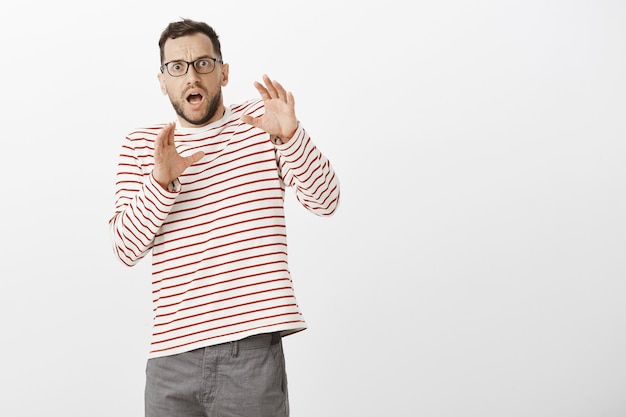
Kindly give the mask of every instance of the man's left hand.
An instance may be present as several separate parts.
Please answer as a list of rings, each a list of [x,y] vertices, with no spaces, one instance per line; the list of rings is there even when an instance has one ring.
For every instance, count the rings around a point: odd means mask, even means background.
[[[295,101],[291,92],[286,91],[282,85],[278,82],[270,79],[267,75],[263,76],[264,85],[259,82],[255,82],[254,84],[264,102],[265,113],[261,116],[256,118],[249,115],[242,115],[240,119],[246,123],[261,129],[268,133],[272,137],[278,137],[282,143],[286,143],[292,138],[296,131],[298,122],[295,113]]]

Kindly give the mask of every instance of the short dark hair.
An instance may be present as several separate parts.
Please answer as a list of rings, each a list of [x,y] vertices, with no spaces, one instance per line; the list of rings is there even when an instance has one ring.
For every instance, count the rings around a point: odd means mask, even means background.
[[[164,45],[168,39],[175,39],[179,37],[190,35],[197,33],[202,33],[208,36],[211,40],[216,57],[220,60],[222,60],[221,46],[218,35],[212,27],[205,23],[184,18],[182,20],[170,23],[162,32],[159,40],[160,60],[162,65],[164,62]]]

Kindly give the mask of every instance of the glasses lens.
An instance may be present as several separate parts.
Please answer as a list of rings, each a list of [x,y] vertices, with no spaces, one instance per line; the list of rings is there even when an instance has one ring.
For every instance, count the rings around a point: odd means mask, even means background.
[[[172,76],[177,77],[185,75],[188,71],[189,62],[184,61],[172,61],[165,65],[169,74]],[[206,74],[210,73],[214,70],[215,66],[215,60],[211,59],[199,59],[192,63],[196,72],[200,74]]]
[[[207,59],[201,59],[194,62],[194,67],[197,72],[202,74],[206,74],[212,72],[215,64],[213,60]]]
[[[187,71],[188,64],[186,62],[182,61],[175,61],[167,64],[167,69],[171,76],[179,76],[184,75]]]

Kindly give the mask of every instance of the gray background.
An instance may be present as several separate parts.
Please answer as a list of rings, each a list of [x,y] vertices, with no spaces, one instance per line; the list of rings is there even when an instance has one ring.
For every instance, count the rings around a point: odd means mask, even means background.
[[[340,176],[343,200],[336,216],[324,220],[307,213],[288,192],[287,209],[291,267],[300,305],[311,328],[285,340],[293,416],[566,417],[623,417],[626,413],[626,262],[625,112],[626,108],[626,1],[306,1],[205,2],[146,1],[66,2],[4,2],[0,9],[2,140],[0,326],[0,416],[143,416],[144,369],[150,331],[149,260],[127,269],[113,257],[106,224],[113,211],[114,176],[121,139],[134,127],[175,119],[157,84],[158,36],[166,24],[183,16],[209,22],[221,35],[225,60],[231,64],[231,82],[224,92],[227,105],[258,96],[252,83],[266,73],[295,93],[297,115]]]

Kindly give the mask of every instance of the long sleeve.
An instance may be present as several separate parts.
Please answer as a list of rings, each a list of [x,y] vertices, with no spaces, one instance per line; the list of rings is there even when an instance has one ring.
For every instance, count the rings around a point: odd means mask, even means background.
[[[291,140],[285,144],[276,146],[278,163],[284,182],[295,189],[297,200],[308,210],[319,216],[330,216],[336,211],[340,198],[340,191],[339,182],[334,170],[327,158],[323,155],[313,143],[307,132],[299,123],[296,132]]]
[[[285,335],[304,330],[307,326],[297,303],[289,269],[284,204],[285,187],[292,186],[300,203],[307,209],[320,216],[333,215],[339,200],[338,181],[330,164],[313,144],[305,130],[299,126],[293,138],[283,145],[274,146],[266,132],[242,122],[241,115],[245,113],[257,116],[263,112],[263,101],[255,100],[228,108],[220,121],[201,128],[177,129],[175,134],[177,151],[184,156],[202,150],[206,156],[189,168],[165,191],[152,177],[155,139],[163,124],[136,130],[127,136],[122,146],[116,179],[115,212],[109,223],[114,252],[121,262],[132,267],[149,252],[152,265],[151,283],[154,320],[149,357],[156,357],[178,353],[214,344],[228,342],[259,333],[278,331]]]
[[[129,266],[134,265],[147,254],[152,247],[154,238],[167,216],[172,207],[179,192],[164,190],[154,179],[151,173],[152,166],[142,166],[131,139],[127,137],[121,153],[117,172],[115,213],[109,222],[110,231],[114,252],[121,262]],[[147,155],[142,156],[144,160]]]

